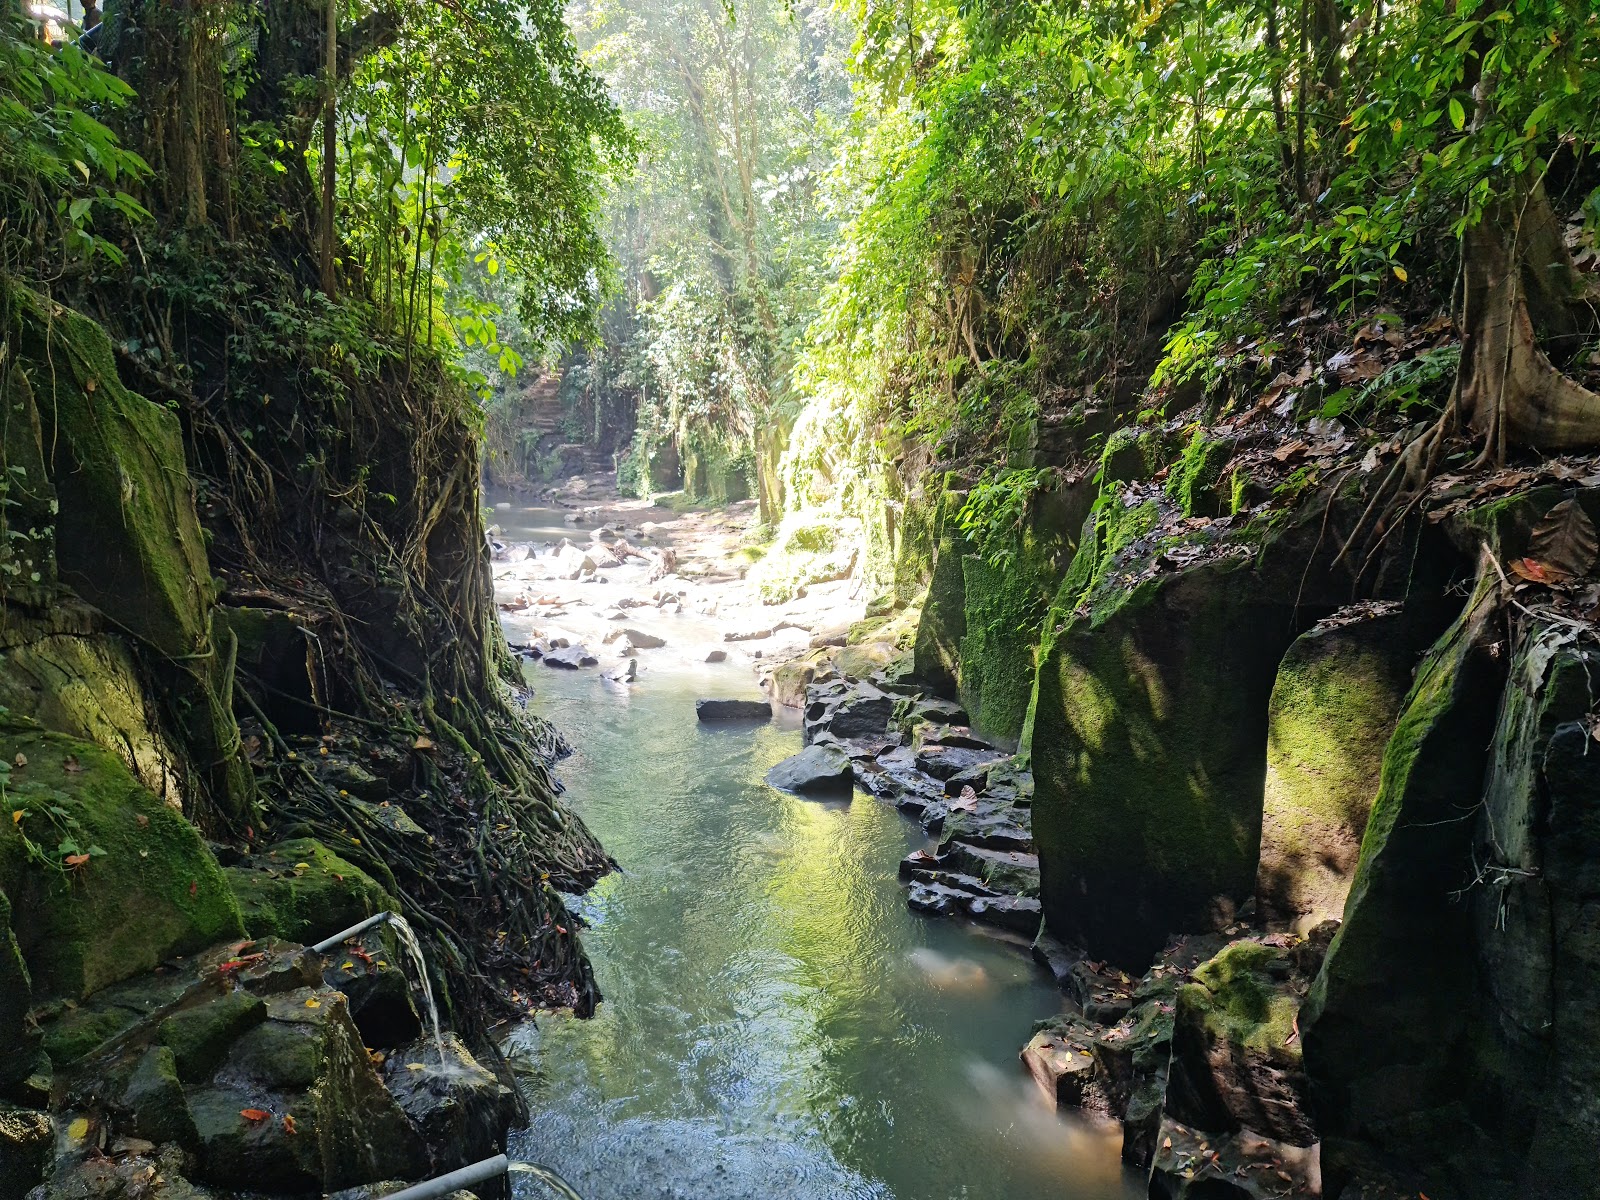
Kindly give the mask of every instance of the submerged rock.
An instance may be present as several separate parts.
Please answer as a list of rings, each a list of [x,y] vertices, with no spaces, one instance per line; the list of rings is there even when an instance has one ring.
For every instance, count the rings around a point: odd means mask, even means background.
[[[844,751],[831,747],[813,745],[771,767],[765,776],[767,784],[781,790],[808,795],[823,794],[848,797],[854,789],[854,772],[851,758]]]

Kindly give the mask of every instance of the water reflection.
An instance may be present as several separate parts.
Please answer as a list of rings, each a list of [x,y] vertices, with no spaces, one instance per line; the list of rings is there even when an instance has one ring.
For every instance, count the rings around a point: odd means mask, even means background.
[[[584,900],[591,926],[585,937],[607,1000],[591,1022],[547,1018],[519,1030],[512,1041],[536,1067],[527,1083],[535,1118],[513,1153],[552,1166],[590,1200],[718,1199],[781,1195],[787,1200],[992,1198],[1002,1200],[1118,1200],[1135,1194],[1117,1169],[1116,1144],[1057,1120],[1015,1061],[1032,1022],[1059,1007],[1056,993],[1016,948],[908,912],[895,877],[896,862],[920,841],[903,817],[869,798],[826,805],[773,791],[760,782],[766,767],[797,748],[794,733],[771,726],[713,730],[695,725],[692,701],[715,687],[707,677],[657,671],[633,690],[628,707],[617,707],[594,675],[540,672],[538,703],[561,722],[580,752],[562,768],[571,800],[625,868]],[[737,694],[742,681],[724,676],[724,694]]]

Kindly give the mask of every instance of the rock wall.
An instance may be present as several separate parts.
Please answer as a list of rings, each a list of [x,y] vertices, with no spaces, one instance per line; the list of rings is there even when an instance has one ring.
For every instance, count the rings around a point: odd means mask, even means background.
[[[1476,1200],[1600,1196],[1592,1149],[1600,1137],[1599,942],[1600,782],[1596,555],[1583,525],[1600,523],[1600,490],[1574,483],[1586,465],[1524,470],[1445,479],[1393,528],[1371,529],[1368,493],[1347,474],[1299,495],[1297,476],[1268,489],[1282,444],[1264,450],[1170,424],[1114,433],[1101,453],[1100,495],[1042,620],[1017,600],[1041,586],[1023,532],[1020,557],[985,561],[954,524],[957,493],[947,491],[915,644],[915,673],[989,728],[1016,729],[1035,782],[1030,813],[1043,925],[1034,953],[1062,982],[1068,1014],[1038,1031],[1022,1058],[1055,1103],[1122,1119],[1127,1161],[1149,1173],[1151,1196],[1308,1195]],[[915,908],[954,912],[952,865],[934,855],[908,862]],[[1008,673],[1036,664],[1023,693]]]

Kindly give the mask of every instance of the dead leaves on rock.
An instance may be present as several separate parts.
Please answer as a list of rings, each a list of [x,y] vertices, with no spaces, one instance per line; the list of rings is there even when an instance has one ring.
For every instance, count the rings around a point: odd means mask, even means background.
[[[1529,555],[1510,564],[1512,572],[1522,578],[1549,585],[1560,585],[1587,574],[1600,556],[1600,543],[1594,524],[1575,499],[1570,498],[1555,505],[1532,532]]]

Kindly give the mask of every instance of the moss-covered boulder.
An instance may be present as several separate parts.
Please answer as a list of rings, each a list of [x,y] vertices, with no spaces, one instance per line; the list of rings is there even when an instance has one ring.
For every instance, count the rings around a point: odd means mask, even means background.
[[[1017,745],[1027,722],[1035,675],[1035,652],[1042,639],[1042,624],[1078,547],[1078,540],[1091,497],[1084,484],[1033,495],[1026,516],[1003,556],[988,560],[974,553],[962,556],[964,629],[958,643],[959,694],[975,729],[1006,744]]]
[[[939,690],[954,691],[959,674],[960,642],[966,631],[963,558],[972,552],[973,546],[961,533],[954,516],[966,499],[964,492],[945,492],[940,500],[927,591],[921,611],[913,648],[914,669],[916,676]]]
[[[1384,753],[1411,681],[1412,667],[1424,646],[1418,644],[1418,623],[1396,608],[1341,613],[1297,638],[1280,663],[1270,702],[1261,849],[1255,898],[1264,917],[1303,932],[1325,920],[1340,917],[1357,861],[1371,803],[1377,792]]]
[[[1246,1128],[1281,1142],[1304,1146],[1316,1144],[1295,1022],[1301,1001],[1292,981],[1293,965],[1284,950],[1251,939],[1233,943],[1193,972],[1193,980],[1178,988],[1166,1106],[1169,1115],[1188,1125],[1214,1133],[1230,1133]]]
[[[1426,656],[1389,743],[1342,924],[1300,1017],[1306,1067],[1318,1094],[1326,1163],[1332,1179],[1349,1178],[1373,1150],[1418,1167],[1418,1176],[1437,1190],[1450,1172],[1441,1160],[1471,1145],[1468,1104],[1478,1092],[1467,1047],[1476,990],[1469,910],[1461,896],[1473,880],[1473,810],[1480,799],[1504,665],[1489,649],[1498,638],[1497,572],[1485,564],[1464,613]],[[1437,1176],[1423,1164],[1440,1163]],[[1482,1162],[1469,1169],[1481,1176]]]
[[[1144,579],[1127,588],[1106,588],[1091,607],[1073,611],[1050,642],[1040,669],[1031,747],[1035,775],[1034,836],[1039,848],[1045,921],[1056,936],[1086,944],[1091,955],[1142,969],[1173,931],[1211,928],[1254,892],[1261,823],[1268,702],[1278,662],[1293,636],[1293,613],[1238,557]]]
[[[172,1142],[191,1150],[197,1145],[197,1135],[179,1075],[177,1058],[171,1046],[157,1045],[147,1048],[134,1068],[120,1100],[120,1107],[127,1115],[128,1127],[135,1136],[158,1144]]]
[[[8,629],[0,637],[0,704],[13,715],[32,718],[45,728],[96,743],[120,757],[143,785],[173,806],[182,802],[178,764],[183,760],[163,730],[129,643],[103,630],[103,618],[83,604],[68,600],[54,606],[44,621],[8,620]]]
[[[226,878],[237,897],[245,926],[253,937],[275,936],[309,945],[381,911],[399,911],[398,902],[370,875],[312,838],[303,838],[280,843],[225,870]]]
[[[242,932],[239,910],[219,866],[191,824],[138,783],[121,760],[91,743],[44,730],[28,720],[0,718],[0,763],[7,763],[5,819],[0,821],[0,887],[12,903],[12,929],[31,976],[35,999],[50,997],[79,998],[154,967],[165,959]]]
[[[58,579],[159,655],[159,671],[187,702],[173,707],[207,784],[209,801],[224,820],[245,821],[253,800],[253,777],[230,748],[237,743],[237,729],[225,693],[229,684],[226,647],[218,654],[211,635],[213,585],[176,414],[127,390],[120,382],[109,337],[99,325],[82,314],[25,289],[13,288],[19,360],[42,422],[51,429],[44,460],[60,506],[54,522]]]
[[[1600,961],[1600,764],[1593,735],[1594,684],[1600,676],[1600,641],[1558,621],[1528,621],[1521,630],[1500,712],[1477,831],[1476,870],[1486,883],[1470,891],[1481,1012],[1474,1073],[1482,1092],[1497,1098],[1474,1115],[1511,1161],[1506,1172],[1513,1194],[1578,1198],[1594,1187],[1593,1155],[1600,1136]]]
[[[242,1034],[265,1018],[266,1008],[261,998],[239,988],[205,1003],[187,1008],[163,1020],[156,1033],[161,1044],[172,1051],[178,1078],[186,1083],[201,1081],[208,1077],[232,1045]]]

